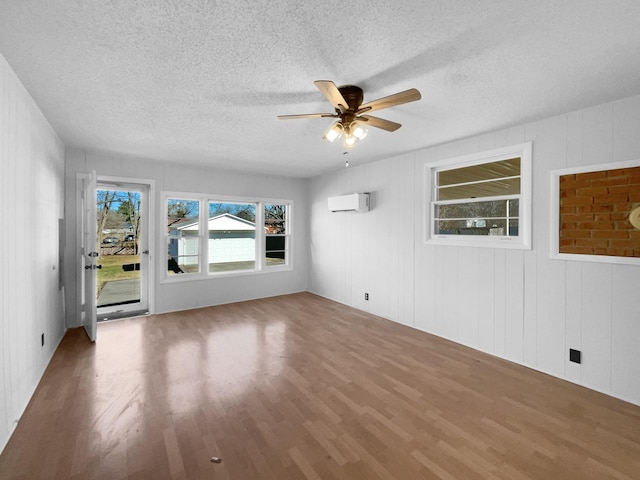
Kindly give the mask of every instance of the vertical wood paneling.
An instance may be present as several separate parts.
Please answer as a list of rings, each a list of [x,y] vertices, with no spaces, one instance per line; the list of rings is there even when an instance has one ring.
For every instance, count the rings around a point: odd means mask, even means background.
[[[565,284],[564,263],[549,259],[549,250],[551,226],[549,222],[550,214],[550,172],[559,165],[565,165],[566,145],[566,117],[555,117],[546,121],[534,123],[535,133],[533,175],[534,188],[533,209],[534,224],[533,229],[536,252],[536,276],[537,280],[536,299],[536,309],[537,347],[536,362],[537,368],[557,376],[563,376],[565,371]]]
[[[479,266],[478,255],[478,248],[462,248],[458,250],[459,258],[459,276],[457,286],[458,300],[457,298],[458,310],[458,328],[457,337],[459,341],[467,345],[478,346],[478,321],[479,299],[478,270]]]
[[[505,357],[517,363],[522,363],[524,358],[524,274],[523,251],[518,251],[510,250],[505,252],[506,271],[505,294]]]
[[[582,298],[582,262],[567,262],[565,273],[566,296],[565,305],[566,333],[566,340],[565,351],[569,353],[569,349],[582,350],[582,307],[583,303]],[[568,380],[578,383],[581,381],[581,364],[570,362],[568,354],[565,358],[565,373]]]
[[[525,251],[523,257],[523,266],[524,270],[523,283],[524,296],[523,301],[523,363],[533,368],[537,368],[538,337],[537,332],[537,288],[538,284],[537,275],[537,255],[535,241],[534,244],[534,251]]]
[[[483,248],[478,251],[478,296],[479,300],[478,309],[478,348],[486,352],[495,353],[495,339],[494,335],[495,327],[495,304],[494,300],[495,284],[493,280],[495,277],[495,253],[494,249],[487,249]]]
[[[640,95],[623,101],[614,102],[613,107],[613,124],[612,128],[613,144],[613,150],[612,154],[614,162],[633,160],[640,158],[640,135],[637,134],[640,130]]]
[[[582,349],[583,353],[581,379],[584,384],[601,391],[610,391],[611,382],[612,302],[612,265],[585,262],[582,268]]]
[[[460,276],[459,263],[459,248],[455,247],[441,246],[440,263],[437,270],[438,280],[442,288],[442,295],[436,299],[439,312],[436,316],[436,322],[439,322],[441,335],[447,338],[454,340],[459,339],[459,328],[458,323],[460,315],[460,309],[458,289]]]
[[[394,206],[397,217],[397,231],[391,233],[396,239],[398,243],[396,252],[388,252],[395,255],[397,266],[397,286],[398,304],[397,309],[398,313],[397,318],[399,322],[408,325],[415,325],[414,310],[414,284],[415,266],[417,262],[415,241],[422,224],[414,222],[415,209],[419,207],[413,200],[415,193],[415,184],[412,180],[415,163],[413,155],[398,159],[397,165],[398,171],[394,187],[397,191],[397,198]],[[402,236],[396,232],[403,232]]]
[[[640,310],[638,306],[638,301],[640,286],[640,269],[632,266],[616,265],[613,267],[612,292],[612,336],[611,383],[611,389],[614,395],[624,399],[633,401],[640,390]],[[637,301],[629,301],[630,298]]]
[[[494,349],[493,353],[499,356],[504,357],[506,353],[506,254],[505,250],[496,249],[494,256],[494,333]]]
[[[0,329],[0,451],[4,446],[16,423],[22,414],[64,330],[62,295],[58,288],[58,241],[57,228],[58,218],[63,218],[64,147],[4,58],[0,54],[0,176],[2,183],[0,221],[5,227],[0,245],[2,259],[0,273],[2,291]],[[45,346],[40,346],[40,335],[45,333]]]

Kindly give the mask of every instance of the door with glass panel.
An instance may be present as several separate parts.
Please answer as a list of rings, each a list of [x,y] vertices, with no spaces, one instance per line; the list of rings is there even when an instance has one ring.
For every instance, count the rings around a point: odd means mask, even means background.
[[[149,186],[141,184],[99,181],[95,190],[96,204],[96,225],[98,249],[99,253],[98,260],[96,299],[98,321],[138,314],[147,313],[149,309],[149,221],[148,208]]]

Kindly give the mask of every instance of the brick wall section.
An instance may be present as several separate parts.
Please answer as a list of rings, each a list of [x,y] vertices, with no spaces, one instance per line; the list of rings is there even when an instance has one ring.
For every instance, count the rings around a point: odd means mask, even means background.
[[[598,255],[629,257],[640,257],[640,230],[634,229],[628,220],[630,210],[640,204],[640,167],[625,168],[565,175],[560,177],[560,253]]]

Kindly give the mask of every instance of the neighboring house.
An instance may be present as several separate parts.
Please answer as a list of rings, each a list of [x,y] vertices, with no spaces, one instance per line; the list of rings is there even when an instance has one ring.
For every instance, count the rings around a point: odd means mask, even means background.
[[[208,255],[208,263],[220,263],[250,261],[255,260],[255,223],[227,213],[209,218],[208,223],[209,236]],[[170,237],[169,250],[170,256],[176,259],[180,265],[198,264],[198,234],[199,226],[197,221],[190,220],[189,222],[177,222],[170,226]]]

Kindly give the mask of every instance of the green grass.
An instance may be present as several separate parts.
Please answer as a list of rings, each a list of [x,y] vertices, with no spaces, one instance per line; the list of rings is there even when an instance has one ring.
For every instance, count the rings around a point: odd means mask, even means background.
[[[99,295],[106,283],[111,281],[136,279],[140,277],[140,271],[124,271],[121,265],[126,264],[139,263],[139,255],[105,255],[98,258],[98,264],[102,265],[101,269],[97,270],[97,290]]]

